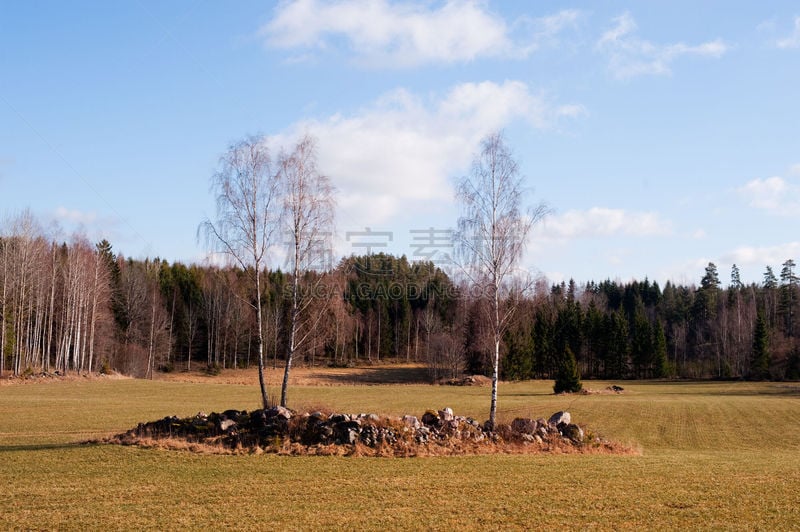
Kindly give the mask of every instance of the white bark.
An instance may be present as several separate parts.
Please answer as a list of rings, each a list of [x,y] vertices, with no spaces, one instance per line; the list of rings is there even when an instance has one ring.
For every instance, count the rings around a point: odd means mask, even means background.
[[[261,304],[262,292],[261,276],[277,225],[278,206],[276,200],[278,193],[278,173],[273,170],[272,160],[264,139],[258,138],[248,138],[231,146],[220,159],[221,169],[213,176],[213,184],[217,192],[217,222],[206,221],[201,226],[208,240],[245,270],[251,274],[254,300],[252,304],[256,317],[258,333],[257,344],[259,381],[262,403],[265,408],[269,405],[264,377],[264,330]]]
[[[525,213],[520,209],[522,198],[522,183],[517,165],[501,134],[497,133],[483,139],[480,153],[475,158],[471,173],[462,180],[458,188],[457,197],[463,208],[456,237],[461,257],[463,270],[474,284],[480,288],[480,294],[489,300],[492,312],[491,330],[494,348],[491,401],[489,423],[494,426],[496,419],[500,358],[500,347],[503,333],[514,310],[513,298],[508,297],[517,289],[512,284],[517,276],[517,267],[522,255],[530,230],[548,211],[543,204]]]
[[[289,378],[296,351],[311,337],[316,334],[316,327],[323,314],[322,310],[313,318],[308,311],[317,285],[310,287],[308,296],[301,294],[300,279],[302,273],[315,265],[321,254],[323,262],[330,247],[330,239],[333,229],[334,204],[332,187],[327,177],[317,170],[315,141],[308,135],[300,140],[291,154],[282,158],[281,167],[281,180],[284,187],[284,219],[288,236],[292,269],[292,298],[290,314],[290,328],[281,394],[281,405],[286,407],[287,401]],[[323,276],[318,276],[316,283],[322,282]]]

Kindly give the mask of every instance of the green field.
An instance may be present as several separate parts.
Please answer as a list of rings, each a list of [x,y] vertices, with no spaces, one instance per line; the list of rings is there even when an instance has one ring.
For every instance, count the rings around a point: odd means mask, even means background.
[[[800,386],[796,383],[686,383],[622,382],[627,391],[619,395],[552,396],[550,381],[502,384],[499,407],[500,417],[509,420],[515,416],[545,417],[558,410],[568,409],[575,420],[608,438],[638,447],[640,455],[543,455],[415,458],[405,459],[340,457],[226,456],[103,445],[78,445],[80,441],[127,430],[135,424],[173,414],[181,416],[230,408],[256,408],[259,394],[253,386],[128,380],[90,380],[0,386],[0,529],[210,528],[259,529],[308,529],[312,528],[421,529],[487,528],[504,529],[795,529],[800,527]],[[428,408],[452,407],[458,414],[486,418],[489,389],[411,385],[340,386],[293,387],[290,393],[295,409],[326,407],[342,411],[421,415]],[[587,382],[588,387],[601,390],[609,383]]]

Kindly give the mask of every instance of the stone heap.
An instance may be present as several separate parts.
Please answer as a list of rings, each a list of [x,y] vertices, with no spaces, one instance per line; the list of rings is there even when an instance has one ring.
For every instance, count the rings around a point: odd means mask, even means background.
[[[252,412],[233,410],[208,414],[201,412],[191,418],[166,417],[160,420],[141,424],[126,433],[117,436],[112,440],[119,443],[136,444],[145,439],[177,439],[220,446],[230,449],[276,449],[287,444],[309,447],[332,446],[363,446],[368,448],[389,450],[388,454],[403,455],[418,454],[412,451],[423,447],[452,447],[502,445],[580,447],[586,443],[583,429],[572,422],[569,412],[557,412],[548,419],[515,418],[510,425],[491,427],[488,422],[481,424],[471,418],[455,415],[452,409],[430,410],[419,417],[408,415],[401,418],[381,417],[374,414],[313,413],[297,414],[282,406]]]

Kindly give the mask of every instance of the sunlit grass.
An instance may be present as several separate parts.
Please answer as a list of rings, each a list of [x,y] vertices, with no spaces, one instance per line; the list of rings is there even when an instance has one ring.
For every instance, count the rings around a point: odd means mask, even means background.
[[[168,415],[257,406],[258,396],[253,386],[115,380],[0,386],[0,528],[46,529],[149,528],[336,528],[403,529],[503,528],[790,529],[800,522],[800,386],[792,384],[622,382],[626,393],[571,396],[552,396],[551,382],[511,383],[501,386],[500,415],[508,420],[519,415],[544,417],[559,409],[569,409],[575,419],[609,438],[640,446],[641,456],[577,455],[500,456],[398,459],[207,455],[102,445],[81,446],[75,442],[128,429],[137,423]],[[450,406],[458,413],[485,419],[489,389],[402,385],[297,387],[292,390],[293,405],[298,408],[324,406],[343,411],[422,414],[426,408]],[[609,383],[587,382],[586,387],[601,390]]]

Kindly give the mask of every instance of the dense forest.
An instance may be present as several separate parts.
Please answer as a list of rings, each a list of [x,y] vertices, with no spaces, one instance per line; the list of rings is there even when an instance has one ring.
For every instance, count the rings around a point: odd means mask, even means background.
[[[291,275],[279,270],[261,272],[266,289],[260,302],[253,301],[247,286],[248,275],[240,268],[124,258],[107,240],[94,244],[77,235],[64,242],[48,236],[27,211],[4,225],[0,242],[0,373],[16,375],[33,372],[120,372],[148,378],[156,371],[245,367],[255,363],[256,326],[252,310],[259,303],[264,314],[264,352],[271,366],[282,364],[286,351],[288,314],[291,310]],[[656,378],[661,377],[779,379],[800,379],[798,304],[798,281],[793,260],[786,260],[777,276],[768,266],[761,283],[744,285],[735,265],[725,286],[715,265],[709,263],[697,286],[659,285],[649,280],[551,284],[541,279],[515,306],[513,318],[504,332],[501,371],[505,379],[552,378],[566,357],[574,356],[583,378]],[[425,362],[434,379],[491,372],[485,303],[431,262],[409,262],[405,257],[378,254],[343,258],[331,271],[303,271],[299,284],[308,309],[297,333],[304,337],[296,359],[304,364],[349,365],[396,361]]]

